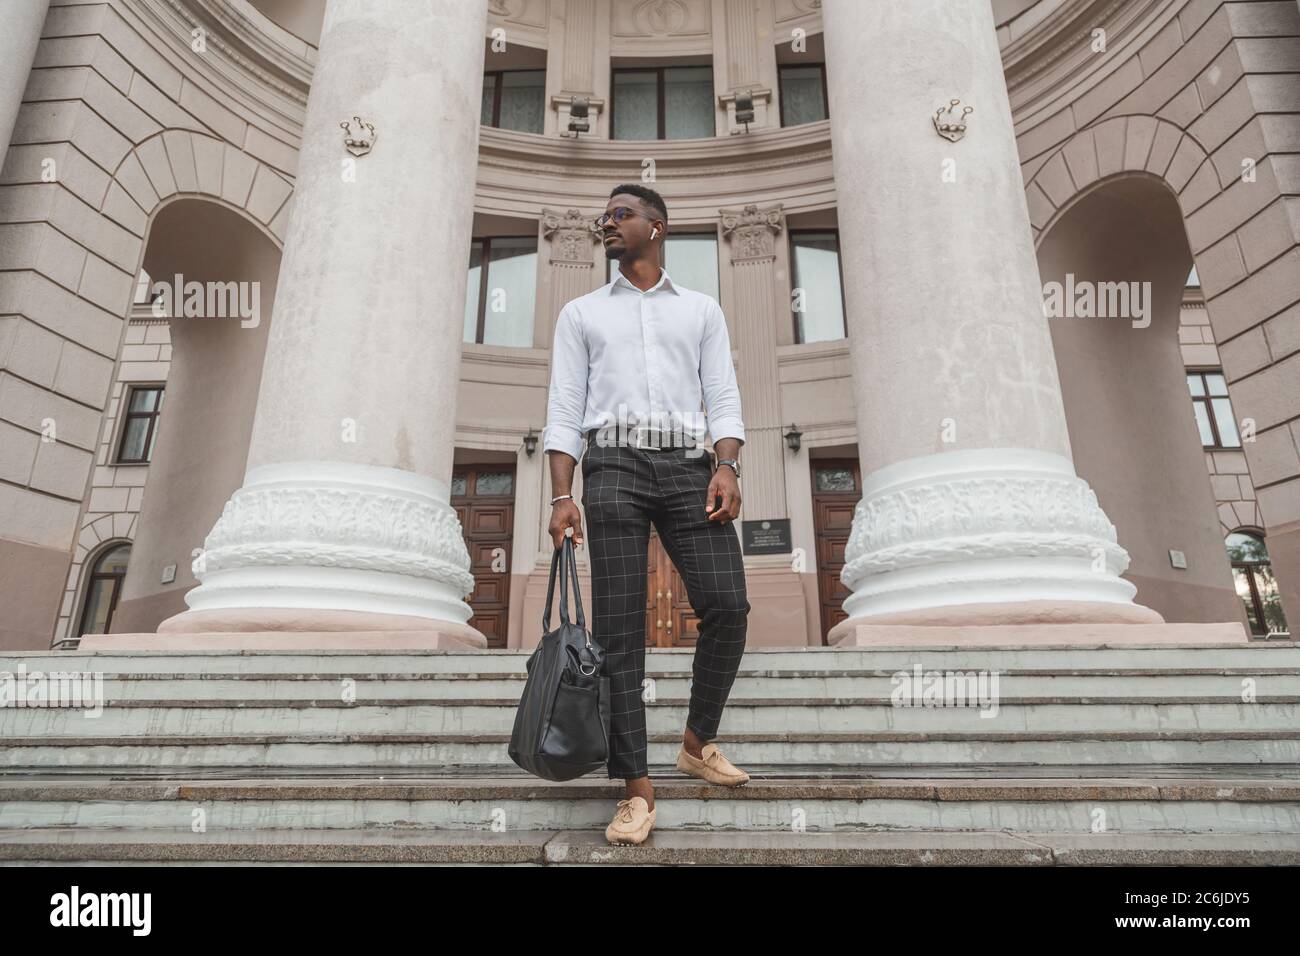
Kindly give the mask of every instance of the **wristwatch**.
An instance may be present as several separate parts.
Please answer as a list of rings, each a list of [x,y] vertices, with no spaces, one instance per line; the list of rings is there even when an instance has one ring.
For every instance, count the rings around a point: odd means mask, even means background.
[[[720,459],[717,463],[719,466],[724,465],[730,466],[738,478],[740,477],[740,471],[737,460],[733,459]]]

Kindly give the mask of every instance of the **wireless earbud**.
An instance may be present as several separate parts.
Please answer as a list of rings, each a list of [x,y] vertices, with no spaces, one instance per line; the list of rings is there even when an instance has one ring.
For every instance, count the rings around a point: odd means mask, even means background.
[[[652,228],[651,239],[652,237],[652,239],[657,237],[657,228]]]

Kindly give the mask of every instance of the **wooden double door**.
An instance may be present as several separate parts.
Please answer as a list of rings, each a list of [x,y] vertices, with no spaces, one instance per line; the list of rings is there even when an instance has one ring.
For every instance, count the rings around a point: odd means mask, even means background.
[[[475,587],[467,601],[474,613],[468,624],[485,635],[491,648],[506,648],[508,637],[511,557],[514,517],[515,468],[510,465],[481,464],[477,465],[457,465],[453,471],[450,502],[458,517],[469,556]]]
[[[826,643],[828,631],[837,623],[847,617],[842,606],[849,592],[840,579],[856,506],[862,495],[861,473],[858,459],[816,459],[811,462],[812,473],[813,507],[822,643]]]
[[[698,636],[698,619],[691,606],[684,581],[673,564],[657,532],[652,525],[648,553],[648,571],[646,617],[646,647],[694,647]]]

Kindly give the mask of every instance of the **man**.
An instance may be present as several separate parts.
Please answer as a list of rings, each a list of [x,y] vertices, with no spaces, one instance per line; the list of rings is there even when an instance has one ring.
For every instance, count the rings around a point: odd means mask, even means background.
[[[583,544],[582,515],[571,494],[574,466],[582,459],[582,504],[590,522],[594,639],[604,647],[611,687],[610,779],[624,778],[627,792],[605,834],[610,843],[638,844],[647,839],[657,814],[648,774],[645,708],[641,695],[644,676],[647,554],[651,521],[684,582],[699,623],[688,716],[677,768],[716,785],[737,786],[749,781],[712,743],[745,647],[748,604],[741,550],[734,523],[740,512],[738,453],[745,437],[727,327],[721,307],[709,296],[677,286],[660,266],[668,225],[667,205],[656,191],[637,184],[616,186],[598,223],[607,259],[619,261],[618,276],[600,289],[570,301],[561,312],[555,329],[547,425],[543,435],[554,493],[549,530],[557,549],[570,532],[575,546]],[[702,405],[718,462],[714,464],[703,445]]]

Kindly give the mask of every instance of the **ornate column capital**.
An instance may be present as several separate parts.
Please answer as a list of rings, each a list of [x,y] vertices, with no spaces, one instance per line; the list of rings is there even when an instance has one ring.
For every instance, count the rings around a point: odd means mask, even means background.
[[[551,243],[550,263],[592,266],[591,246],[600,241],[600,234],[594,223],[595,214],[588,215],[575,208],[571,208],[562,213],[549,209],[543,209],[542,222],[544,235]]]
[[[783,206],[779,203],[762,209],[752,203],[739,210],[720,209],[723,235],[731,241],[733,252],[732,259],[733,263],[775,258],[775,238],[784,228]]]

